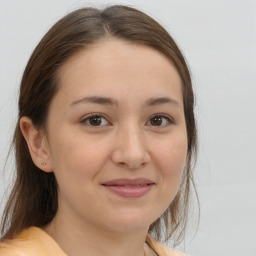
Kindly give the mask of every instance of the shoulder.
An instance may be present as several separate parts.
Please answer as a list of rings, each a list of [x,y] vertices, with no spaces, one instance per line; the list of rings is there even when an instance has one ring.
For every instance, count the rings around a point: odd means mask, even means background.
[[[190,256],[179,251],[168,247],[156,241],[155,239],[148,235],[146,241],[153,251],[155,251],[156,254],[160,256]]]
[[[167,247],[163,245],[161,245],[163,248],[164,251],[165,249],[166,255],[171,256],[189,256],[191,255],[185,254],[183,252],[170,248]]]
[[[39,228],[33,227],[29,227],[31,228],[26,229],[19,234],[13,239],[4,241],[3,243],[0,243],[0,255],[3,256],[46,256],[51,255],[62,256],[66,256],[53,239],[49,236],[44,231]]]
[[[6,241],[2,243],[0,243],[0,255],[3,256],[21,256],[25,255],[27,256],[34,255],[28,247],[34,247],[29,244],[27,244],[23,242],[16,241],[10,240],[12,241]]]
[[[33,241],[26,241],[22,239],[14,238],[16,239],[7,240],[2,243],[0,243],[0,255],[3,256],[21,256],[25,255],[28,256],[33,256],[35,255],[42,256],[40,247]]]

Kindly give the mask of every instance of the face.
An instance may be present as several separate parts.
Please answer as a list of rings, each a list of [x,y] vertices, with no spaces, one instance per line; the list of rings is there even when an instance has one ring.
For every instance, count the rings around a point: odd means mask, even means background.
[[[163,55],[154,49],[148,47],[119,40],[110,39],[101,41],[86,49],[81,50],[69,59],[60,69],[58,73],[60,89],[51,102],[48,119],[46,142],[49,153],[49,162],[57,179],[59,203],[58,214],[70,221],[113,230],[132,230],[148,228],[169,206],[176,194],[180,184],[187,153],[187,138],[183,104],[181,79],[171,62]]]

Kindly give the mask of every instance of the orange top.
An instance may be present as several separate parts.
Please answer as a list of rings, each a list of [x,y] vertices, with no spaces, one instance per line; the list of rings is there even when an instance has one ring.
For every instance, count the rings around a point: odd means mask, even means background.
[[[51,237],[45,232],[41,229],[36,227],[31,227],[26,229],[19,234],[15,239],[5,241],[4,243],[0,243],[0,255],[3,256],[63,256],[67,256],[62,250],[52,237]],[[154,252],[159,256],[188,256],[176,250],[167,247],[159,243],[148,235],[146,239],[147,243]]]

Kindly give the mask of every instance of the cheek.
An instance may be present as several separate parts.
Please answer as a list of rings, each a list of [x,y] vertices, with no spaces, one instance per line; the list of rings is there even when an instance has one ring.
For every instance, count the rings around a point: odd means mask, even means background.
[[[59,189],[59,195],[61,198],[61,200],[67,201],[74,206],[80,200],[84,201],[87,199],[83,196],[93,193],[93,184],[97,182],[97,176],[100,172],[105,163],[108,156],[109,149],[106,147],[107,143],[103,145],[84,139],[72,137],[74,138],[66,139],[61,142],[56,138],[53,149],[53,155],[52,153],[54,171],[57,181]]]
[[[173,139],[169,144],[167,140],[162,144],[158,154],[158,159],[159,167],[163,181],[166,190],[168,186],[168,189],[173,188],[178,189],[186,162],[187,150],[187,142],[186,137],[180,137],[182,138],[177,138]]]
[[[101,143],[98,141],[92,141],[91,139],[80,134],[71,133],[72,137],[68,136],[68,132],[64,136],[63,132],[56,135],[52,141],[51,146],[51,159],[54,171],[57,177],[58,176],[76,177],[80,179],[84,176],[94,176],[100,168],[104,161],[107,156],[108,149],[106,147],[107,143]]]
[[[154,203],[157,204],[157,207],[154,206],[155,212],[156,213],[155,217],[158,218],[169,207],[171,203],[174,199],[180,187],[181,182],[184,168],[186,160],[187,150],[187,143],[186,136],[177,137],[173,136],[161,141],[158,141],[157,147],[155,150],[154,160],[157,176],[157,192],[154,199]]]

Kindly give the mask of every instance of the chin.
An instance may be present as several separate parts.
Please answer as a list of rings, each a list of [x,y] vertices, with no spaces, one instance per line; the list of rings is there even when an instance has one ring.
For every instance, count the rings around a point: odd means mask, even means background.
[[[119,215],[113,218],[110,219],[108,223],[110,224],[111,228],[117,231],[121,231],[125,232],[139,230],[148,230],[149,226],[159,217],[151,216],[147,213],[141,213],[128,211],[127,212],[123,214],[119,214]]]

